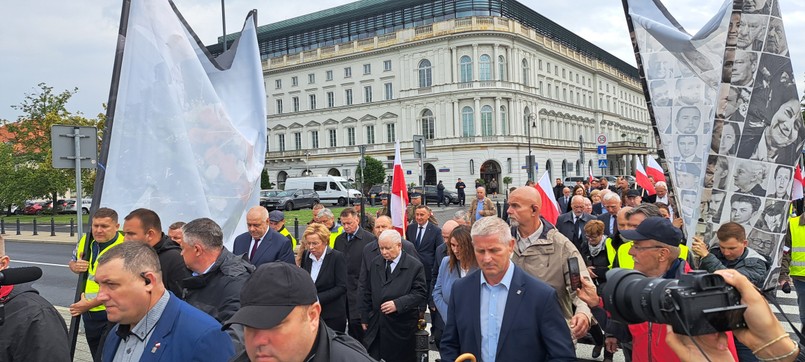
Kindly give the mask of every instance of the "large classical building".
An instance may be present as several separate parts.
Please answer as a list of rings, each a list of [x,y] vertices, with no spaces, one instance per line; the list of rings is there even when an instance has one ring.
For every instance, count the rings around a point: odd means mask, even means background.
[[[471,185],[476,178],[504,180],[508,176],[516,186],[527,182],[526,158],[530,151],[536,157],[536,179],[547,169],[553,177],[586,175],[588,166],[597,174],[630,174],[635,156],[653,152],[655,143],[637,69],[514,0],[363,0],[260,27],[258,37],[262,56],[267,97],[269,146],[266,166],[270,176],[281,188],[286,178],[316,173],[354,177],[361,144],[366,146],[366,154],[392,165],[395,141],[400,141],[404,168],[409,171],[408,182],[416,182],[423,169],[425,182],[434,185],[439,179],[451,186],[459,176]],[[608,136],[608,169],[598,169],[597,140],[599,133]],[[413,155],[413,136],[422,135],[426,140],[427,154],[422,166]]]

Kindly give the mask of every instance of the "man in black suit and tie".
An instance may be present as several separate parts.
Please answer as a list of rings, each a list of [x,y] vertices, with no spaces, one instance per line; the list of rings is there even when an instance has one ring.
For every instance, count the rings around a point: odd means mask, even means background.
[[[571,200],[571,211],[560,215],[557,220],[556,227],[558,231],[564,235],[575,245],[578,250],[581,250],[581,245],[587,241],[583,231],[584,227],[588,221],[593,220],[593,217],[589,214],[584,212],[584,203],[585,197],[580,195],[574,195]]]
[[[426,276],[429,292],[432,285],[431,276],[431,272],[435,263],[436,248],[444,243],[440,228],[429,221],[430,211],[425,205],[419,205],[415,211],[415,222],[407,227],[406,238],[414,244],[420,257],[420,260],[427,271]]]
[[[562,191],[563,195],[559,197],[557,201],[558,201],[560,213],[565,213],[570,211],[571,209],[571,199],[572,197],[570,188],[566,187],[564,187]]]
[[[241,255],[252,264],[256,266],[266,263],[276,261],[283,261],[291,264],[295,264],[291,241],[286,237],[269,227],[269,213],[263,206],[254,206],[247,213],[247,223],[248,231],[236,237],[233,247],[233,253],[237,255]]]
[[[366,332],[364,342],[370,355],[376,359],[382,359],[389,362],[409,362],[415,360],[415,334],[419,317],[419,307],[427,301],[426,270],[418,260],[402,251],[401,237],[397,231],[387,230],[381,233],[378,243],[382,255],[374,259],[368,273],[368,281],[362,288],[361,320],[362,326]]]
[[[616,222],[617,215],[622,206],[621,198],[614,192],[609,192],[602,198],[602,203],[607,212],[606,214],[599,215],[598,219],[604,223],[604,234],[611,236],[615,231],[617,229]]]
[[[334,249],[342,253],[346,262],[347,270],[347,300],[348,334],[359,341],[363,340],[364,332],[361,326],[359,283],[361,274],[361,267],[363,259],[363,252],[366,245],[375,242],[375,236],[361,227],[359,222],[360,216],[353,208],[348,207],[343,209],[340,215],[340,220],[343,231],[335,239],[333,250]]]

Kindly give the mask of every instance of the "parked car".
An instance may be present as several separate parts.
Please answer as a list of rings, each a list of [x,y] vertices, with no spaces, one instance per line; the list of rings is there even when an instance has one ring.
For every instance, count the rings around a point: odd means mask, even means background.
[[[361,192],[355,189],[354,185],[343,177],[326,175],[328,176],[315,176],[288,178],[285,182],[285,189],[313,189],[318,195],[320,199],[324,202],[341,206],[353,203],[354,199],[362,197]]]
[[[287,189],[274,196],[268,197],[264,200],[261,200],[261,206],[263,206],[269,210],[282,209],[288,211],[304,208],[310,208],[320,201],[319,195],[311,189]]]
[[[425,185],[424,200],[424,204],[436,204],[438,201],[438,193],[437,189],[435,185]],[[458,204],[459,200],[457,192],[453,190],[445,189],[444,192],[444,198],[443,203],[450,204]],[[413,193],[418,193],[422,194],[422,186],[415,186],[410,189],[408,194]]]
[[[385,184],[379,184],[371,187],[368,194],[369,196],[369,202],[373,204],[380,204],[380,197],[390,194],[390,189],[389,185]]]
[[[42,214],[44,210],[48,210],[51,202],[45,201],[43,202],[34,202],[26,205],[26,206],[23,210],[22,214],[27,215],[38,215]]]
[[[78,208],[77,207],[77,200],[73,199],[67,199],[67,205],[61,213],[77,213]],[[92,202],[92,199],[86,198],[82,198],[81,202],[82,206],[81,209],[83,214],[89,214]]]
[[[8,216],[9,216],[22,213],[22,208],[20,208],[15,204],[11,204],[10,206],[8,205],[1,206],[0,209],[2,213]]]
[[[261,190],[259,194],[259,203],[262,205],[265,200],[269,197],[273,197],[277,195],[282,190],[264,189],[266,190]]]

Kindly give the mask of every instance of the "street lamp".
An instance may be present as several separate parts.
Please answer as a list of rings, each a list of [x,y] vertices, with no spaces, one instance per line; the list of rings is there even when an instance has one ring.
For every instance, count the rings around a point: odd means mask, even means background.
[[[534,173],[534,156],[532,155],[531,138],[531,133],[530,129],[536,126],[536,122],[538,118],[537,113],[531,113],[526,116],[526,122],[528,146],[528,154],[526,162],[527,166],[527,175],[529,181],[533,181],[535,176]]]
[[[308,161],[310,154],[310,152],[309,151],[305,151],[304,156],[305,154],[305,169],[302,176],[309,176],[309,168]]]

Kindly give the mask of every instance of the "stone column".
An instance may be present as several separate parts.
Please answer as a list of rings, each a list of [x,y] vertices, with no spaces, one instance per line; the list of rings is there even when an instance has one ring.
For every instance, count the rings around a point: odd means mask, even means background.
[[[495,120],[493,123],[493,134],[500,136],[502,135],[502,130],[503,126],[502,124],[502,120],[500,116],[501,98],[496,96],[495,101],[495,105],[493,111],[493,120]]]
[[[473,125],[475,136],[480,136],[481,134],[480,123],[481,125],[480,108],[480,99],[481,98],[478,97],[474,98],[474,125]]]

